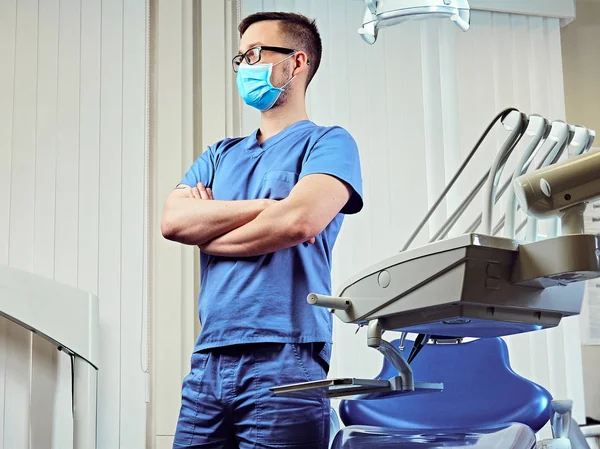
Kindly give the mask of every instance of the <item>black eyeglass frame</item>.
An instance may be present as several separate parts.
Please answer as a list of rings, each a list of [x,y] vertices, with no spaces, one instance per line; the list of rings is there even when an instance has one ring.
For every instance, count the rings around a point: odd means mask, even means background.
[[[241,63],[245,60],[248,65],[252,65],[256,64],[260,62],[262,57],[262,50],[277,52],[282,54],[291,55],[297,52],[297,50],[287,48],[271,46],[256,46],[249,49],[245,52],[241,54],[236,55],[231,61],[233,70],[237,73],[238,70]],[[258,58],[256,61],[252,62],[248,59],[247,55],[249,52],[257,50],[258,48]]]

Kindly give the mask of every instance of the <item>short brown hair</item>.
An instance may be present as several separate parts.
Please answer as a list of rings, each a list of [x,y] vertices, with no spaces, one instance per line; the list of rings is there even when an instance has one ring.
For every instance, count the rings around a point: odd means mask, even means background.
[[[309,66],[309,71],[307,79],[307,87],[319,68],[322,52],[322,44],[319,32],[316,25],[315,20],[310,20],[305,16],[297,13],[275,12],[259,12],[248,16],[242,20],[238,28],[241,37],[249,27],[253,24],[264,21],[279,21],[281,32],[292,42],[295,47],[294,49],[306,52],[308,56]]]

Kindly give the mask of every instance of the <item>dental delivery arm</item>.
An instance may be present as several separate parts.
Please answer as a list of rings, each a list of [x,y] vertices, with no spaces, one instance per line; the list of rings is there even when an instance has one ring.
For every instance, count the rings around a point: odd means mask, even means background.
[[[351,189],[342,181],[330,175],[318,174],[314,174],[303,177],[292,190],[287,198],[269,206],[250,222],[199,247],[204,253],[217,256],[240,257],[249,257],[267,254],[301,244],[321,233],[350,199]]]
[[[176,188],[168,197],[164,205],[161,223],[161,232],[166,239],[189,245],[202,245],[209,241],[230,231],[246,224],[253,220],[271,204],[276,202],[265,199],[230,201],[208,200],[202,200],[192,197],[192,187]]]

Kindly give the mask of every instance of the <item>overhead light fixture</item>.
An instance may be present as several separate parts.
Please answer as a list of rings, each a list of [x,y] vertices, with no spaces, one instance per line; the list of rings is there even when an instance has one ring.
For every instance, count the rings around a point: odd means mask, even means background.
[[[400,24],[406,21],[433,18],[450,18],[462,31],[467,31],[470,26],[470,8],[468,0],[364,0],[367,7],[363,21],[363,26],[359,29],[359,33],[365,42],[372,45],[376,41],[379,29]]]

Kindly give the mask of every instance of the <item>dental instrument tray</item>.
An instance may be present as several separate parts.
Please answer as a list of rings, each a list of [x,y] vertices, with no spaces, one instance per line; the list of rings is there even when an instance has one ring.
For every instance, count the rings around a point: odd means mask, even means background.
[[[331,307],[333,313],[343,322],[364,325],[377,318],[384,330],[394,330],[454,337],[497,337],[557,326],[562,318],[580,313],[583,297],[584,281],[600,276],[600,243],[597,236],[584,234],[567,235],[540,241],[520,244],[512,239],[482,235],[473,233],[433,243],[401,253],[368,268],[346,282],[339,293],[343,307]],[[314,295],[313,304],[334,302],[339,298],[327,298]]]
[[[389,394],[412,394],[443,391],[443,385],[435,382],[413,382],[410,365],[399,350],[381,338],[384,331],[402,331],[450,338],[503,336],[558,326],[563,317],[579,314],[581,307],[585,280],[600,277],[600,238],[595,235],[582,234],[568,235],[520,245],[516,240],[473,233],[433,243],[401,253],[368,268],[346,282],[340,290],[339,298],[310,294],[307,301],[315,306],[327,307],[343,322],[368,326],[367,345],[381,352],[397,368],[399,375],[389,380],[375,379],[337,378],[270,388],[277,395],[308,395],[318,391],[328,398],[341,397],[356,399],[379,399]]]
[[[374,399],[380,399],[386,396],[387,393],[399,394],[395,390],[393,380],[377,379],[333,378],[316,381],[294,384],[272,388],[276,394],[289,396],[296,395],[304,395],[311,391],[320,391],[320,395],[330,398],[335,398],[340,397],[365,400]],[[425,382],[415,382],[414,389],[409,392],[403,392],[403,394],[411,394],[428,393],[436,391],[443,392],[443,384],[439,383]]]

